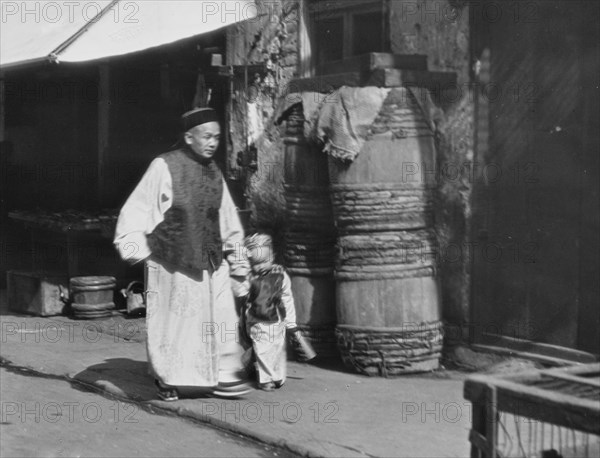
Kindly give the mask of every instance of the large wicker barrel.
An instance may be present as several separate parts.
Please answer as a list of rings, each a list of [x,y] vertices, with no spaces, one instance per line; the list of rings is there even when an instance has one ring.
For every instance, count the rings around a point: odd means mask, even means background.
[[[113,301],[114,297],[114,291],[116,284],[116,278],[108,276],[88,276],[84,277],[74,277],[70,279],[70,283],[71,297],[73,301],[72,306],[73,316],[80,319],[91,319],[111,316],[115,305]]]
[[[348,165],[329,157],[329,168],[334,216],[338,231],[336,266],[336,306],[338,322],[336,333],[342,358],[347,365],[364,374],[385,376],[432,370],[438,367],[442,344],[442,330],[439,287],[436,275],[436,239],[433,227],[433,192],[435,181],[435,149],[433,133],[424,110],[409,90],[402,87],[391,89],[371,129],[371,135],[354,161]]]
[[[333,276],[333,267],[335,256],[335,233],[331,203],[328,185],[329,177],[326,156],[308,144],[303,135],[303,125],[304,121],[301,106],[293,108],[287,118],[285,145],[285,157],[284,172],[286,207],[286,226],[284,258],[287,270],[290,275],[296,308],[298,326],[320,356],[335,356],[337,352],[334,331],[336,319],[335,302],[335,284]]]

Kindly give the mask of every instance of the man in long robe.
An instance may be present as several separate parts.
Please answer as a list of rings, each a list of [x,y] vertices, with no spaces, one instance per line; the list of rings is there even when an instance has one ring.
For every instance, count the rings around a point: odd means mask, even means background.
[[[214,394],[241,395],[249,390],[240,378],[242,350],[237,338],[238,317],[235,309],[230,276],[241,283],[249,271],[247,261],[240,255],[244,234],[237,212],[221,173],[212,159],[219,144],[220,128],[213,109],[197,109],[183,115],[183,147],[156,157],[119,213],[114,242],[122,258],[133,263],[146,261],[147,349],[150,373],[155,377],[160,397],[165,400],[177,400],[177,386],[212,387]]]

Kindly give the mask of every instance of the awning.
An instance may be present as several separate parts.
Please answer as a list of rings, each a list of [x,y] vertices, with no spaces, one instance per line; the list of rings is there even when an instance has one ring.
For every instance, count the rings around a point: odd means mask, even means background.
[[[1,13],[0,32],[0,66],[3,70],[41,61],[68,62],[82,62],[139,51],[215,30],[234,23],[255,18],[259,15],[254,0],[144,0],[132,1],[128,0],[62,1],[14,1],[0,0]]]

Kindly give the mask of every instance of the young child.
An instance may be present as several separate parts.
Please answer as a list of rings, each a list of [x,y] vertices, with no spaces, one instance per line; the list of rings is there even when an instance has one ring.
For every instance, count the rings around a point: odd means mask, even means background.
[[[247,351],[244,359],[248,366],[253,364],[257,374],[259,388],[266,391],[272,391],[285,383],[286,375],[286,333],[295,343],[302,339],[296,324],[296,313],[291,288],[290,278],[282,266],[274,263],[272,239],[268,234],[255,234],[245,239],[246,253],[251,266],[247,287],[249,291],[242,314],[246,332],[252,345]],[[315,355],[310,353],[304,355],[304,360],[312,359]]]

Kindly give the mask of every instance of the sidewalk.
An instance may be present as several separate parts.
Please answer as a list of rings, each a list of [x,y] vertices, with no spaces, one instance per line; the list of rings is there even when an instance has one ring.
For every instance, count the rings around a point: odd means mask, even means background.
[[[77,321],[63,316],[47,318],[18,315],[8,311],[4,299],[0,311],[1,340],[0,355],[3,364],[30,369],[43,374],[86,383],[109,394],[204,422],[275,445],[281,446],[304,456],[351,457],[379,456],[392,457],[465,457],[469,455],[468,433],[471,423],[471,405],[461,396],[464,374],[448,371],[389,379],[366,377],[352,373],[341,367],[319,367],[289,361],[287,384],[273,392],[254,391],[242,399],[227,400],[211,397],[186,398],[170,403],[157,400],[152,378],[147,373],[144,339],[145,328],[144,319],[130,319],[120,316],[94,321]]]

